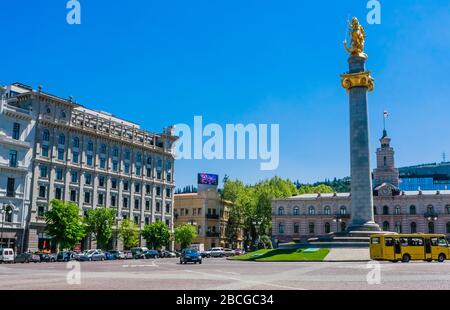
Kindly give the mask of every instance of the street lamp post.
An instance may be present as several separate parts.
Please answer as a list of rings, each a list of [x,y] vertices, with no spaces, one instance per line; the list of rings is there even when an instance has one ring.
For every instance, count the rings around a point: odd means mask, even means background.
[[[336,224],[336,232],[339,233],[339,226],[343,221],[343,220],[338,213],[336,216],[337,217],[333,219],[333,222],[337,223]]]
[[[263,222],[259,220],[255,220],[252,222],[255,228],[257,240],[256,240],[259,244],[260,236],[259,237],[260,230],[260,226],[262,223]]]
[[[3,232],[5,219],[6,215],[10,214],[12,213],[12,209],[11,206],[7,205],[3,205],[1,209],[0,208],[0,212],[2,215],[2,222],[0,234],[0,248],[3,248]]]

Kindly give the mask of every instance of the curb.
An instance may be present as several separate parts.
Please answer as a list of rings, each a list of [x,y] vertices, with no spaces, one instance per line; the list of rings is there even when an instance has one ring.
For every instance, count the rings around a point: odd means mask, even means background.
[[[274,260],[270,261],[252,260],[240,260],[228,259],[227,257],[227,260],[239,262],[245,262],[264,263],[269,263],[273,262],[282,263],[308,263],[312,262],[319,263],[335,263],[350,262],[359,263],[364,262],[368,262],[373,261],[369,259],[359,260],[314,260],[294,261],[286,261]]]

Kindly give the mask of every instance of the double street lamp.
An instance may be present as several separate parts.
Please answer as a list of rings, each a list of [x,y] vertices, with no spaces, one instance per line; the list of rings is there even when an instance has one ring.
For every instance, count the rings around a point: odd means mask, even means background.
[[[13,210],[12,206],[8,205],[3,205],[0,210],[0,214],[2,214],[2,222],[0,234],[0,248],[3,248],[3,232],[4,224],[6,216],[12,214]]]

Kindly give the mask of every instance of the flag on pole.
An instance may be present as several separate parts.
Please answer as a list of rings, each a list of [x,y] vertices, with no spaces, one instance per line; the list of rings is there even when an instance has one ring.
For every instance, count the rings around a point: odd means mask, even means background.
[[[389,114],[388,111],[384,111],[384,118],[388,118]]]

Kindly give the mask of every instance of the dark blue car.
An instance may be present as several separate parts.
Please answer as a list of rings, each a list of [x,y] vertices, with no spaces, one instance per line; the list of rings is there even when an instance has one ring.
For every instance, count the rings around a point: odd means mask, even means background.
[[[202,264],[202,257],[200,253],[197,249],[189,248],[183,250],[180,256],[180,264],[186,264],[189,262],[191,262],[197,264],[197,263]]]

